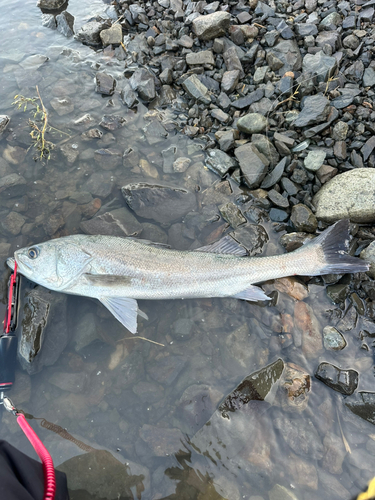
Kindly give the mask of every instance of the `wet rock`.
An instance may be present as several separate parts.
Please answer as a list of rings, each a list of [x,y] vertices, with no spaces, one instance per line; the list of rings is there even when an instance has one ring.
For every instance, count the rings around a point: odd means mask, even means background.
[[[370,268],[368,272],[367,273],[371,278],[375,279],[375,241],[374,241],[370,243],[370,245],[361,252],[360,257],[370,263]]]
[[[302,351],[307,359],[314,359],[323,353],[323,348],[322,335],[319,323],[311,307],[304,302],[296,302],[294,309],[295,326],[301,332],[301,339]],[[295,340],[296,347],[298,347],[299,342]]]
[[[230,236],[243,246],[247,251],[250,256],[254,256],[262,253],[265,244],[268,242],[269,238],[267,233],[263,226],[255,224],[246,224],[245,227],[238,228],[232,233],[230,233]]]
[[[103,72],[99,72],[95,74],[96,84],[96,92],[101,94],[104,95],[113,95],[115,91],[116,85],[116,81],[112,76],[107,74]]]
[[[347,344],[345,339],[343,335],[335,328],[331,326],[326,326],[323,330],[323,340],[325,349],[330,350],[338,351],[344,349]]]
[[[94,158],[97,164],[104,170],[112,170],[122,162],[122,155],[121,151],[114,149],[100,149],[95,151]]]
[[[234,229],[241,225],[246,223],[247,221],[237,206],[233,203],[230,202],[226,204],[219,207],[220,214],[222,215],[223,219],[227,221]]]
[[[344,302],[348,295],[350,291],[350,287],[347,285],[341,284],[337,284],[335,285],[329,285],[326,290],[327,290],[327,294],[330,299],[331,299],[333,303],[338,304]]]
[[[178,411],[182,413],[184,419],[188,421],[193,430],[195,431],[202,427],[207,422],[214,412],[218,403],[220,402],[223,397],[222,393],[208,385],[200,384],[196,384],[188,387],[183,393],[178,403]]]
[[[109,131],[113,131],[118,129],[122,127],[126,124],[126,120],[124,117],[115,115],[104,115],[99,124],[101,127]]]
[[[38,0],[37,5],[40,9],[47,10],[57,10],[61,8],[67,0]]]
[[[284,208],[288,208],[289,206],[289,202],[287,197],[285,197],[279,193],[274,189],[273,189],[268,192],[268,197],[273,204],[279,207]]]
[[[314,151],[310,151],[304,161],[304,165],[307,170],[314,172],[318,170],[322,165],[324,161],[326,156],[326,152],[322,150],[312,150]]]
[[[299,248],[305,243],[309,240],[313,239],[315,237],[311,234],[305,233],[287,233],[280,238],[280,242],[283,247],[288,251],[286,252],[290,252]]]
[[[270,162],[270,166],[273,167],[278,163],[279,159],[279,154],[273,144],[265,135],[261,134],[252,134],[251,140],[252,144],[256,147],[258,151],[264,155]]]
[[[353,396],[346,399],[345,404],[354,414],[375,425],[375,393],[373,392],[360,391]]]
[[[124,458],[119,454],[119,459],[115,458],[112,453],[106,450],[94,450],[94,451],[73,457],[59,465],[57,469],[63,472],[72,479],[69,484],[70,496],[80,495],[80,491],[85,491],[89,498],[105,498],[113,500],[119,498],[131,498],[133,495],[132,490],[141,491],[148,490],[149,480],[149,474],[146,468],[128,460],[124,464],[120,460]]]
[[[179,188],[164,184],[135,183],[123,186],[121,190],[124,197],[130,208],[135,211],[138,216],[148,219],[152,219],[162,223],[169,223],[177,220],[196,208],[196,199],[195,194],[183,188]]]
[[[193,74],[189,78],[185,79],[182,85],[185,91],[192,97],[198,101],[196,102],[201,102],[204,104],[208,104],[212,102],[209,96],[207,87],[201,83],[197,76]]]
[[[280,382],[277,396],[280,403],[284,410],[291,411],[302,412],[307,408],[311,389],[311,384],[310,375],[300,367],[292,363],[286,363],[284,369]]]
[[[229,94],[234,91],[238,83],[240,75],[240,71],[238,70],[233,70],[231,71],[226,71],[223,75],[221,83],[221,87],[222,91],[227,93]]]
[[[65,225],[65,221],[61,213],[53,213],[49,215],[48,215],[47,219],[43,222],[43,228],[47,235],[52,236],[61,228]]]
[[[21,176],[15,173],[7,175],[0,177],[0,194],[3,199],[16,197],[21,196],[25,194],[27,188],[26,184],[26,180]]]
[[[64,391],[68,391],[74,393],[82,393],[85,389],[87,384],[88,378],[87,373],[83,372],[77,372],[73,373],[67,372],[55,371],[48,376],[48,382],[54,385]]]
[[[133,90],[137,91],[138,94],[141,99],[147,102],[151,101],[156,97],[155,82],[154,77],[145,69],[141,68],[136,70],[133,74],[129,81],[130,84]]]
[[[239,163],[247,185],[251,189],[259,187],[267,172],[269,162],[265,156],[257,150],[255,146],[251,144],[246,144],[235,149],[235,155]]]
[[[0,229],[3,234],[8,235],[17,236],[21,231],[22,227],[25,223],[26,219],[20,214],[16,212],[12,211],[0,222]]]
[[[326,362],[324,362],[319,365],[315,374],[315,377],[329,387],[338,392],[345,395],[351,395],[356,389],[358,385],[358,373],[354,370],[342,370],[335,366]]]
[[[352,496],[350,492],[341,484],[341,481],[325,471],[324,469],[318,468],[318,474],[319,482],[324,490],[326,495],[339,500],[350,500]]]
[[[185,437],[179,429],[173,428],[168,429],[146,424],[144,424],[139,431],[140,438],[149,445],[155,455],[162,457],[175,454],[180,450],[184,448]]]
[[[182,173],[186,171],[189,167],[191,163],[191,159],[184,157],[180,157],[175,160],[173,164],[173,171],[180,173]]]
[[[10,117],[6,115],[0,115],[0,135],[4,132],[9,124],[10,120]]]
[[[170,385],[175,382],[180,373],[183,369],[187,361],[185,357],[181,356],[176,356],[170,355],[159,359],[155,362],[148,364],[147,368],[147,372],[152,379],[164,385]]]
[[[305,97],[302,103],[303,107],[300,113],[297,118],[294,122],[294,126],[299,127],[303,127],[312,125],[316,123],[320,123],[325,121],[329,115],[330,109],[330,104],[328,99],[322,95],[318,95],[310,96]]]
[[[347,453],[345,449],[344,444],[342,438],[330,432],[326,434],[326,435],[323,441],[324,453],[322,465],[325,470],[332,474],[342,474],[342,465],[344,460]]]
[[[275,484],[272,489],[268,492],[269,500],[298,500],[295,494],[289,489],[279,484]]]
[[[142,226],[130,211],[124,207],[117,209],[105,213],[87,221],[81,221],[80,228],[85,234],[119,236],[121,237],[128,236],[138,236],[142,231]]]
[[[371,87],[375,85],[375,71],[373,68],[369,67],[364,70],[363,79],[363,81],[362,82],[364,87]]]
[[[355,307],[351,304],[346,311],[344,317],[340,319],[336,326],[338,330],[345,332],[346,332],[350,331],[354,329],[357,323],[358,319],[358,314]]]
[[[237,123],[237,128],[241,131],[250,134],[256,134],[266,129],[267,125],[267,119],[262,115],[258,113],[248,113],[239,119]]]
[[[316,429],[311,421],[307,422],[303,420],[291,419],[284,415],[282,415],[274,420],[274,425],[279,431],[284,440],[297,455],[308,458],[308,459],[319,460],[323,457],[323,445]]]
[[[119,23],[112,26],[108,29],[105,29],[100,32],[100,38],[104,47],[108,46],[109,45],[120,45],[122,42],[122,28],[120,23]]]
[[[224,61],[227,69],[228,71],[232,71],[236,70],[240,71],[240,78],[243,78],[245,74],[235,46],[229,46],[231,47],[227,48],[223,54]]]
[[[105,198],[110,195],[114,186],[114,181],[111,172],[96,172],[91,175],[87,182],[84,185],[84,189],[89,192],[96,197]]]
[[[275,222],[281,222],[285,221],[289,218],[289,214],[286,211],[274,208],[271,208],[270,212],[269,213],[270,219]]]
[[[263,189],[267,189],[273,186],[279,182],[284,172],[284,171],[286,164],[287,159],[285,156],[275,167],[272,171],[271,173],[267,174],[267,175],[262,182],[261,187]]]
[[[302,204],[298,204],[293,206],[291,216],[291,221],[296,229],[297,231],[301,231],[311,233],[315,233],[318,225],[317,219],[310,209],[306,206]]]
[[[73,102],[69,97],[61,98],[56,97],[51,100],[50,103],[52,107],[57,113],[59,116],[63,116],[70,113],[74,110],[74,104]]]
[[[76,34],[74,38],[82,43],[93,46],[97,46],[101,45],[100,33],[104,28],[108,27],[108,21],[104,20],[92,20],[82,25],[82,26]]]
[[[358,168],[353,170],[337,175],[323,186],[314,197],[313,202],[317,210],[316,215],[317,218],[332,222],[345,218],[349,218],[353,222],[365,223],[375,221],[375,213],[373,209],[375,201],[375,170],[366,168]]]
[[[45,366],[51,366],[56,362],[66,345],[69,337],[66,320],[67,316],[67,295],[56,293],[39,286],[30,289],[30,281],[27,285],[24,281],[21,292],[22,297],[19,321],[19,325],[22,325],[22,334],[19,340],[17,357],[22,367],[30,374],[38,373]]]
[[[228,12],[224,12],[215,12],[211,14],[204,16],[200,16],[193,20],[193,29],[195,33],[199,39],[207,41],[224,35],[229,26],[230,20],[230,15]]]
[[[72,37],[74,34],[73,26],[74,24],[74,18],[71,14],[66,11],[63,11],[62,13],[56,16],[57,30],[62,34],[67,37]]]
[[[309,294],[307,287],[304,283],[300,282],[297,278],[291,277],[284,278],[279,278],[274,281],[274,285],[277,290],[288,295],[293,298],[297,300],[302,300],[308,296]]]

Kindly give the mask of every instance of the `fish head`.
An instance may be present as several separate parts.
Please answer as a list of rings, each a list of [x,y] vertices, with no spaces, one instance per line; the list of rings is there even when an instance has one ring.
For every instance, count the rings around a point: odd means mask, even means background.
[[[79,277],[85,267],[93,258],[78,245],[67,237],[48,241],[43,243],[24,248],[16,251],[14,257],[18,267],[18,271],[32,281],[53,290],[63,290]]]

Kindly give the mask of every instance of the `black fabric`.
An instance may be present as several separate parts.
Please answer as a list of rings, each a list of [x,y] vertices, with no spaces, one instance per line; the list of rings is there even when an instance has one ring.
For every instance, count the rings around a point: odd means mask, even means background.
[[[44,474],[42,464],[24,454],[5,441],[0,440],[0,500],[43,500],[44,496]],[[55,500],[69,500],[67,485],[66,474],[55,470],[56,478],[56,493]]]

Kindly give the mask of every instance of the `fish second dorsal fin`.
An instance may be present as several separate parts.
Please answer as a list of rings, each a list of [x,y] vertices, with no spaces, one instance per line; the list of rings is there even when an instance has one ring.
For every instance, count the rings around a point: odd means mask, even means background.
[[[115,316],[117,320],[125,326],[131,333],[135,334],[137,331],[137,317],[138,313],[142,318],[148,319],[147,315],[142,311],[138,307],[137,301],[134,299],[123,297],[100,297],[99,299],[102,304]]]
[[[233,255],[238,256],[244,256],[248,255],[247,250],[230,236],[231,235],[227,235],[217,241],[211,244],[194,250],[194,251],[199,252],[212,253]]]

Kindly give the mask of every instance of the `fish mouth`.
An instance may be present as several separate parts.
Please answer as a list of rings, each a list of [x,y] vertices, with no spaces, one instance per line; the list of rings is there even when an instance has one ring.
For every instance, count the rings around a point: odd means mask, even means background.
[[[8,266],[13,272],[15,265],[15,259],[13,257],[9,257],[6,261],[6,262]]]
[[[12,260],[16,262],[19,269],[22,273],[22,269],[25,269],[25,267],[28,271],[33,272],[33,267],[24,259],[22,255],[16,255],[15,253],[15,258],[13,259]]]

